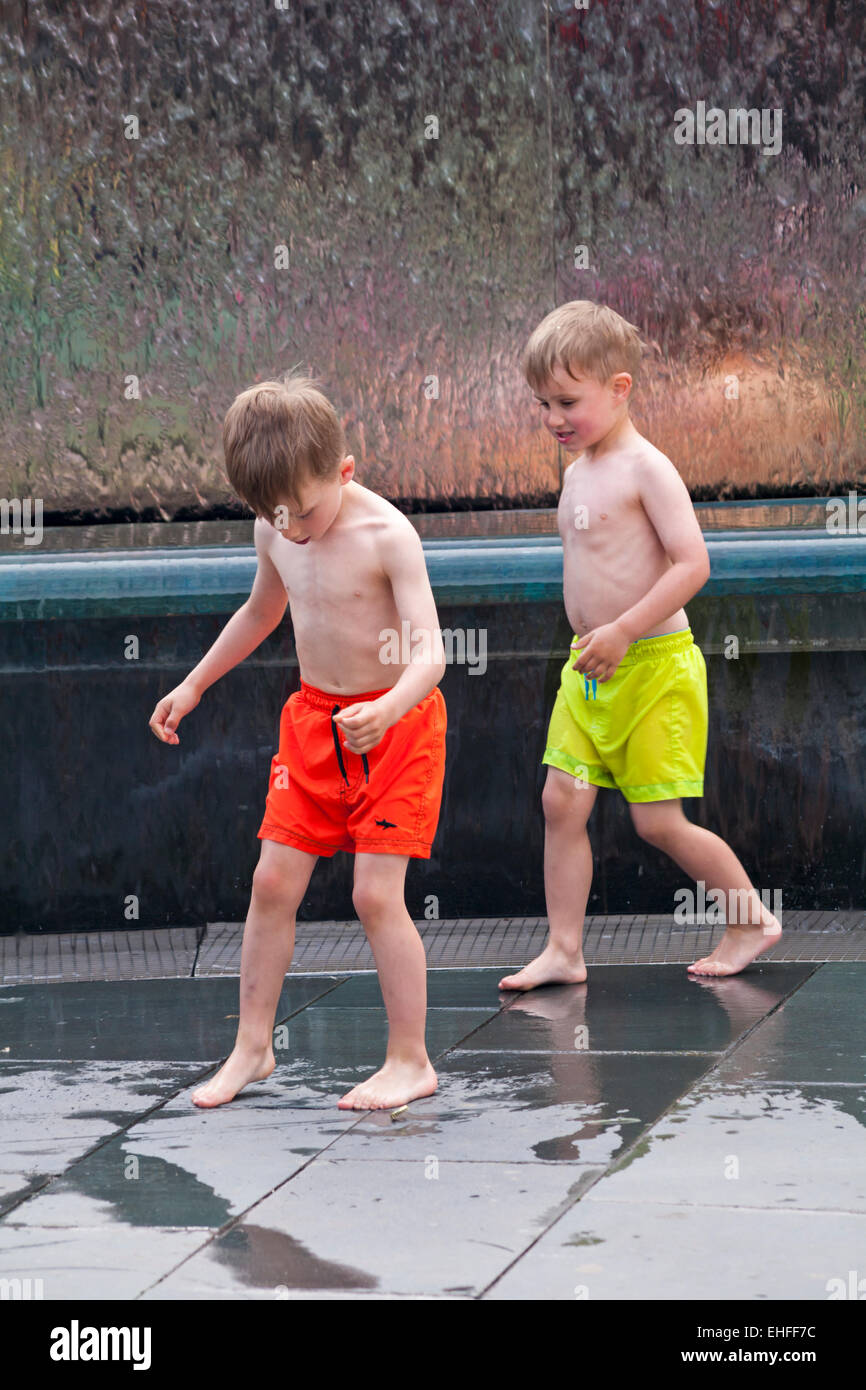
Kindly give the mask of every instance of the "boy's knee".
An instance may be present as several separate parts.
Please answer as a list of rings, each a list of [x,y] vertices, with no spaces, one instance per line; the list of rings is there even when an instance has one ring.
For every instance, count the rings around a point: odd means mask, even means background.
[[[662,819],[656,813],[646,811],[646,804],[635,803],[630,809],[632,823],[639,837],[657,849],[665,849],[676,841],[683,826],[687,824],[684,816],[666,816]]]
[[[292,906],[293,886],[291,878],[273,863],[260,862],[253,873],[252,886],[253,894],[262,906]]]
[[[354,885],[352,897],[354,907],[360,921],[365,922],[374,921],[394,908],[393,895],[389,894],[385,885],[372,882],[359,881]]]
[[[556,779],[548,777],[542,792],[542,808],[547,821],[554,822],[567,819],[572,820],[577,816],[587,815],[595,796],[590,797],[590,790],[584,786],[578,786],[577,780],[564,774]]]

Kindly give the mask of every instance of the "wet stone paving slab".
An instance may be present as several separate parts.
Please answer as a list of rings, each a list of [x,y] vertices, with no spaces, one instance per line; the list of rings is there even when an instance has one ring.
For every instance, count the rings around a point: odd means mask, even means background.
[[[596,965],[585,985],[553,986],[524,995],[499,993],[500,967],[430,971],[427,1046],[439,1075],[439,1091],[398,1114],[338,1110],[339,1096],[382,1063],[388,1024],[375,973],[287,976],[277,1011],[274,1073],[219,1110],[199,1110],[189,1095],[230,1052],[238,1020],[238,979],[218,977],[35,984],[0,988],[0,1278],[41,1279],[45,1299],[237,1300],[287,1298],[569,1299],[827,1299],[828,1282],[862,1266],[866,1235],[866,1032],[861,1001],[865,964],[767,961],[730,980],[692,980],[681,965]]]

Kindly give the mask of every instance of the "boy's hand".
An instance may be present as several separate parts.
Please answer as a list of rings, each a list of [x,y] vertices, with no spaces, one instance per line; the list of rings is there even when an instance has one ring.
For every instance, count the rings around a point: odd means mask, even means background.
[[[176,745],[180,742],[175,730],[178,724],[183,717],[197,706],[200,700],[200,696],[193,687],[184,682],[159,701],[149,722],[149,727],[161,741]]]
[[[571,645],[572,655],[577,647],[583,648],[580,655],[572,664],[572,669],[576,669],[591,679],[597,679],[603,683],[611,678],[630,644],[629,640],[616,621],[601,626],[577,638]]]
[[[379,743],[385,732],[395,721],[390,715],[388,706],[381,696],[379,699],[359,702],[346,707],[333,717],[343,732],[345,746],[350,751],[360,754],[368,752]]]

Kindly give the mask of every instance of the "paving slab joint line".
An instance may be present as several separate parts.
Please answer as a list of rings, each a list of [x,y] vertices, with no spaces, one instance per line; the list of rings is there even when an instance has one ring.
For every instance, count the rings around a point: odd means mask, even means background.
[[[606,1197],[598,1200],[613,1205],[639,1205],[643,1203],[656,1207],[690,1208],[696,1210],[703,1210],[723,1212],[756,1212],[777,1215],[781,1217],[810,1215],[817,1216],[841,1215],[858,1217],[862,1220],[866,1220],[866,1214],[862,1210],[826,1207],[825,1208],[761,1206],[736,1203],[724,1204],[691,1200],[670,1201],[644,1198],[640,1199]]]
[[[532,1248],[568,1214],[605,1178],[625,1165],[627,1159],[656,1127],[664,1121],[673,1108],[697,1087],[701,1085],[709,1074],[723,1064],[751,1034],[776,1012],[821,968],[821,963],[816,963],[814,969],[741,1034],[721,1053],[716,1055],[705,1071],[688,1083],[683,1092],[673,1098],[661,1113],[635,1136],[634,1140],[593,1179],[573,1202],[566,1207],[478,1294],[477,1298],[484,1298],[529,1252]]]
[[[349,1133],[369,1115],[369,1111],[360,1111],[355,1123],[348,1125],[328,1144],[311,1156],[295,1170],[271,1189],[260,1196],[246,1208],[207,1236],[199,1246],[189,1252],[177,1263],[134,1296],[131,1301],[137,1301],[182,1268],[184,1264],[207,1248],[211,1243],[225,1234],[245,1218],[249,1213],[288,1183],[298,1177],[309,1166],[343,1138],[345,1134]]]
[[[174,1266],[137,1294],[132,1301],[136,1301],[163,1282],[183,1266],[189,1259],[198,1254],[214,1241],[224,1235],[241,1221],[260,1204],[288,1183],[294,1180],[322,1155],[327,1152],[347,1134],[351,1133],[361,1122],[369,1117],[370,1111],[361,1110],[356,1122],[347,1126],[328,1144],[311,1156],[295,1170],[270,1190],[259,1197],[246,1208],[210,1234],[208,1238],[194,1250],[189,1252]],[[459,1045],[459,1043],[433,1056],[432,1063],[437,1064]],[[506,1010],[507,1006],[501,1006],[491,1017]],[[479,1029],[475,1028],[465,1036],[469,1037]],[[485,1023],[491,1022],[489,1017]],[[479,1295],[469,1295],[473,1298]],[[485,1025],[479,1024],[479,1028]]]
[[[108,1144],[113,1142],[132,1128],[145,1120],[156,1111],[162,1108],[184,1091],[202,1083],[208,1074],[224,1064],[229,1054],[213,1063],[208,1063],[191,1078],[187,1078],[184,1083],[135,1116],[126,1124],[119,1127],[101,1139],[85,1152],[79,1155],[59,1173],[48,1174],[39,1186],[24,1194],[0,1215],[0,1222],[7,1221],[12,1213],[31,1199],[42,1194],[49,1186],[59,1179],[66,1177],[71,1170]],[[284,1016],[278,1023],[286,1022],[304,1010],[310,1001],[306,1002]],[[336,980],[316,998],[322,998],[342,984],[343,980]]]
[[[27,1202],[40,1195],[55,1182],[66,1177],[70,1171],[135,1126],[145,1120],[153,1113],[161,1108],[190,1085],[194,1085],[215,1064],[209,1064],[198,1076],[187,1082],[172,1093],[163,1097],[158,1101],[135,1116],[126,1124],[120,1126],[101,1139],[85,1152],[80,1154],[69,1163],[62,1172],[47,1175],[44,1182],[37,1188],[25,1194],[13,1203],[0,1217],[0,1222],[7,1221],[12,1213]]]

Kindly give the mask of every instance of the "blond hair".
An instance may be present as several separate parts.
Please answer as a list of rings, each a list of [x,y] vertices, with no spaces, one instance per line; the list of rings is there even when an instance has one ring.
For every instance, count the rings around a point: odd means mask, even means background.
[[[643,345],[638,329],[609,307],[587,300],[575,300],[560,305],[545,317],[532,333],[524,349],[521,365],[524,375],[532,388],[540,392],[556,367],[563,367],[570,372],[572,367],[603,383],[619,372],[628,372],[636,385]]]
[[[266,381],[245,389],[235,398],[225,417],[222,434],[227,475],[235,491],[258,516],[272,517],[281,503],[300,504],[299,492],[307,480],[334,478],[346,453],[344,431],[333,407],[311,378],[287,373],[282,379]]]

